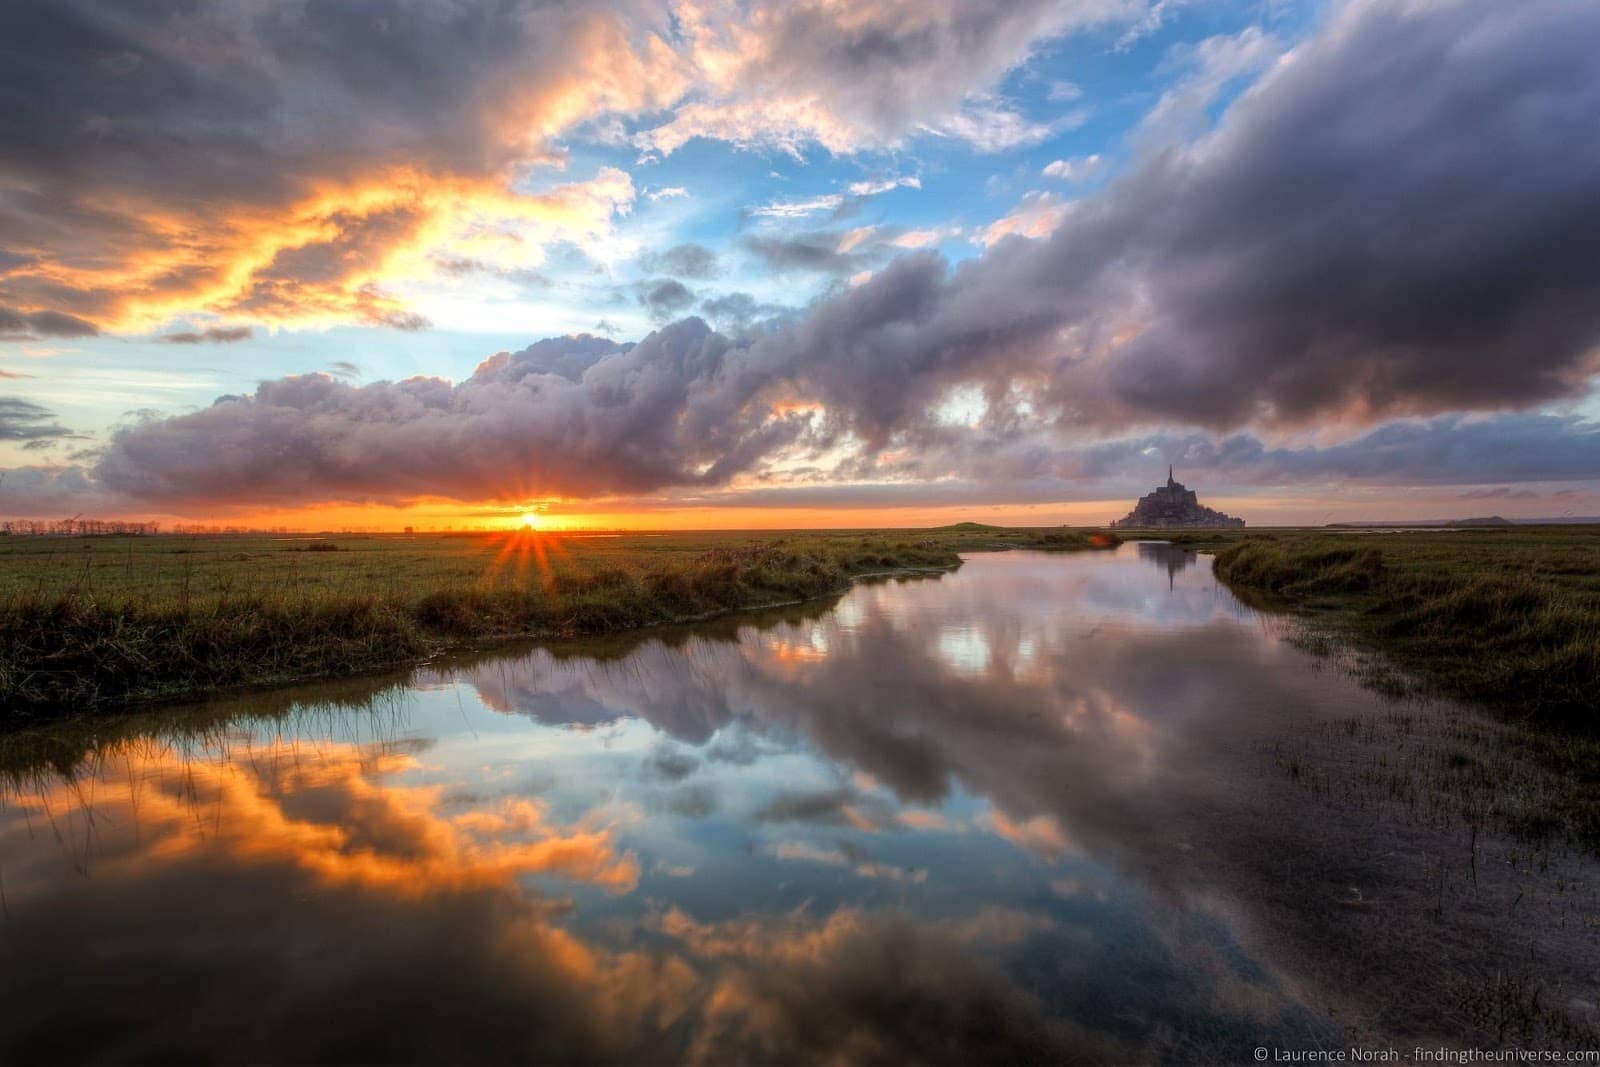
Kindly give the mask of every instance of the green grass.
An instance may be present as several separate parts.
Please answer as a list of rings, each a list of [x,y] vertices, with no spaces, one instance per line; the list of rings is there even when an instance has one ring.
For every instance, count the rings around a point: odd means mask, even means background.
[[[1323,618],[1337,630],[1443,693],[1479,702],[1530,719],[1593,730],[1600,705],[1600,528],[1557,526],[1382,533],[1283,532],[1227,537],[1214,565],[1217,576],[1243,597],[1266,606],[1284,606]]]
[[[1023,547],[1070,550],[1114,543],[1113,538],[1060,528],[1019,530],[966,524],[941,530],[597,535],[431,535],[0,538],[0,726],[216,691],[345,674],[416,661],[453,644],[518,635],[560,638],[590,636],[837,594],[856,577],[876,573],[957,567],[960,552]]]

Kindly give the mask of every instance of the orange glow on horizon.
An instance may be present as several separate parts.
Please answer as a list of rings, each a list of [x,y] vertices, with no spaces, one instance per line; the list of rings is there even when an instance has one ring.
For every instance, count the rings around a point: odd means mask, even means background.
[[[476,532],[501,536],[518,533],[549,541],[550,535],[605,531],[781,530],[816,529],[923,528],[966,522],[1024,526],[1100,526],[1128,512],[1131,500],[1036,505],[865,507],[771,507],[662,504],[654,507],[640,502],[573,501],[551,504],[536,513],[525,506],[428,501],[397,507],[377,505],[341,504],[186,515],[151,513],[105,516],[161,523],[162,530],[197,526],[295,532]]]
[[[644,500],[545,500],[532,507],[525,497],[515,502],[465,503],[430,498],[405,505],[339,504],[194,513],[129,512],[94,515],[90,518],[157,522],[165,532],[178,527],[314,533],[420,533],[453,532],[503,536],[512,532],[536,533],[549,543],[550,535],[601,532],[927,528],[963,522],[1016,526],[1103,526],[1129,512],[1133,498],[1034,504],[814,507],[685,505],[665,500],[654,505]],[[1344,521],[1388,521],[1458,516],[1472,510],[1474,501],[1463,502],[1454,491],[1435,494],[1351,487],[1338,496],[1286,495],[1202,496],[1206,504],[1246,518],[1250,526],[1315,526]],[[16,517],[46,519],[60,516],[37,515]]]

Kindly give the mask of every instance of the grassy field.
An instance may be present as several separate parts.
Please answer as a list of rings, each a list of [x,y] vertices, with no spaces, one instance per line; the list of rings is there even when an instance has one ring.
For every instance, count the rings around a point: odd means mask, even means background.
[[[455,643],[517,635],[563,638],[607,633],[839,593],[855,578],[874,573],[951,568],[959,564],[958,552],[1024,547],[1070,550],[1114,543],[1114,539],[1066,529],[1006,529],[964,524],[932,530],[591,535],[507,534],[418,535],[0,538],[0,725],[156,700],[177,699],[220,689],[350,673],[415,661]]]
[[[1324,620],[1337,632],[1384,655],[1392,664],[1425,680],[1435,691],[1488,704],[1515,715],[1593,730],[1600,703],[1600,527],[1554,526],[1381,533],[1307,531],[1231,534],[1222,539],[1215,566],[1217,576],[1241,596],[1263,606],[1289,607]]]

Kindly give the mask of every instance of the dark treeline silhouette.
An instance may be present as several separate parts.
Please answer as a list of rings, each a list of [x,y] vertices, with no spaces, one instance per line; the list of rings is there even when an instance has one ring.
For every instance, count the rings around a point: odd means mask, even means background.
[[[145,536],[164,534],[189,536],[202,535],[283,535],[297,532],[286,526],[268,527],[183,523],[174,523],[163,530],[160,523],[74,518],[57,520],[31,520],[25,519],[0,521],[0,535],[37,536]]]
[[[159,532],[159,523],[88,519],[75,517],[61,520],[7,520],[0,523],[0,534],[32,536],[70,536],[153,535]]]

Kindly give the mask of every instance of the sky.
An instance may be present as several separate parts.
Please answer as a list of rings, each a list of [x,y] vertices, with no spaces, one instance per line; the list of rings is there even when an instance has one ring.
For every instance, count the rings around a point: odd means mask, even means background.
[[[0,23],[0,518],[94,517],[304,529],[757,527],[1105,523],[1175,470],[1208,503],[1259,525],[1462,517],[1600,516],[1600,6],[1586,0],[636,0],[501,3],[10,0]]]

